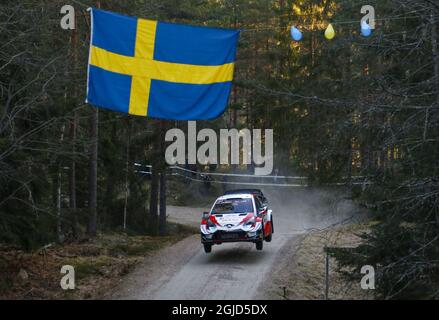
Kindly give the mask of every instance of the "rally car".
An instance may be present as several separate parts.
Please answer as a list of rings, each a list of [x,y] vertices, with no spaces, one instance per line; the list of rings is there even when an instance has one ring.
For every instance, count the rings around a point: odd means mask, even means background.
[[[251,193],[231,193],[233,194],[223,195],[217,199],[209,212],[204,212],[200,227],[201,235],[201,242],[204,246],[205,253],[210,253],[213,246],[227,242],[254,242],[257,250],[263,250],[263,240],[270,242],[272,239],[272,235],[274,230],[272,212],[267,206],[260,201],[259,197]]]

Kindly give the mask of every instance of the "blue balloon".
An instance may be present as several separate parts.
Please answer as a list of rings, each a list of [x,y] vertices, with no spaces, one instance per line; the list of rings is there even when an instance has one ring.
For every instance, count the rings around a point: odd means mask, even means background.
[[[301,40],[303,35],[302,34],[296,27],[292,26],[290,31],[292,39],[296,41],[300,41]]]
[[[371,28],[367,23],[363,21],[361,24],[361,35],[365,37],[369,37],[372,33],[372,29]]]

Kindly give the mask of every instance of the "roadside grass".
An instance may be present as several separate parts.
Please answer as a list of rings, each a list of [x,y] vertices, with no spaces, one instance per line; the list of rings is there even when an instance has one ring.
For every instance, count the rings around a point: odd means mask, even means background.
[[[364,223],[350,224],[310,233],[301,236],[300,240],[293,246],[286,248],[284,254],[287,258],[280,263],[275,269],[273,283],[267,291],[265,298],[271,299],[302,300],[325,299],[325,247],[354,247],[360,244],[362,240],[358,235],[369,232],[371,226],[376,221],[369,221]],[[335,258],[330,257],[329,262],[329,299],[334,300],[352,299],[356,300],[361,299],[373,299],[373,290],[366,291],[361,289],[359,281],[349,281],[338,272],[337,263]]]
[[[113,287],[119,283],[124,276],[133,270],[135,266],[154,252],[173,244],[197,232],[193,228],[168,222],[168,235],[160,237],[154,237],[142,235],[131,235],[120,232],[104,233],[99,235],[94,239],[59,245],[55,244],[29,253],[14,247],[0,245],[0,299],[94,299],[100,297]],[[60,281],[63,276],[60,272],[62,265],[70,265],[74,267],[75,273],[75,290],[61,290]]]

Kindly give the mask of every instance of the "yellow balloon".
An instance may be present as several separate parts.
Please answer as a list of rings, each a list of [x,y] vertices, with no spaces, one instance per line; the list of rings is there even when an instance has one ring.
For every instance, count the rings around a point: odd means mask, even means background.
[[[334,38],[335,36],[335,32],[333,27],[330,23],[325,31],[324,36],[325,34],[326,39],[330,40]]]

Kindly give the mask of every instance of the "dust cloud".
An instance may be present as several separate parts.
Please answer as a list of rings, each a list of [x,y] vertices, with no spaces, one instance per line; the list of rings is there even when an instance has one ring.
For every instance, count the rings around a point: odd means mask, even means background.
[[[350,190],[343,188],[333,188],[329,189],[308,187],[281,187],[271,188],[262,189],[269,201],[269,205],[273,212],[274,218],[278,220],[274,221],[277,231],[290,234],[307,232],[326,228],[334,225],[362,221],[367,217],[368,213],[362,209],[350,199]],[[275,213],[283,213],[277,215]]]

